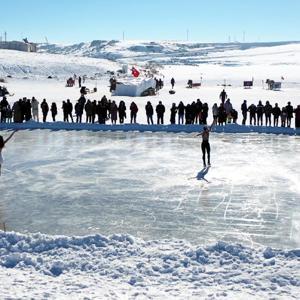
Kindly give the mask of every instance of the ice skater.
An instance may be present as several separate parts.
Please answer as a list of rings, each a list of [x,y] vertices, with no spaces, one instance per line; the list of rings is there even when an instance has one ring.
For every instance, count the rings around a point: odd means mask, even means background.
[[[210,160],[210,152],[209,135],[210,131],[211,131],[214,124],[214,122],[210,125],[212,126],[204,126],[203,129],[197,136],[202,136],[202,141],[201,145],[203,162],[203,166],[206,167],[206,153],[207,151],[208,165],[209,166],[211,165]]]
[[[16,132],[18,130],[16,130],[12,132],[9,137],[5,140],[4,140],[3,136],[0,135],[0,175],[1,177],[1,172],[3,161],[2,151],[6,144],[13,136]]]

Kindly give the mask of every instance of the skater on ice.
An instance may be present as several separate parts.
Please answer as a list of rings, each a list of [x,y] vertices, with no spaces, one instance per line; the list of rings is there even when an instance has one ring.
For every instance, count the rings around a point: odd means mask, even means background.
[[[16,130],[12,132],[8,138],[4,140],[3,136],[0,135],[0,177],[1,175],[1,171],[3,162],[4,162],[2,154],[2,151],[6,144],[13,136],[16,132],[18,130]]]
[[[202,136],[202,141],[201,145],[203,162],[203,166],[206,167],[206,151],[208,160],[207,161],[209,166],[211,165],[210,160],[210,149],[209,138],[209,134],[211,131],[214,124],[214,121],[211,126],[204,126],[203,129],[197,136]]]

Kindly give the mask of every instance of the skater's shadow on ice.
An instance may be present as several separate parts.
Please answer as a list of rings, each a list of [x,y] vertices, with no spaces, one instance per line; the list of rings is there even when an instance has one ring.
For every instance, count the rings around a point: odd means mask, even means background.
[[[199,171],[197,175],[195,176],[197,177],[192,177],[187,179],[196,179],[200,181],[203,180],[209,183],[209,181],[204,177],[206,176],[208,172],[210,167],[205,167],[200,171]]]
[[[201,171],[200,170],[195,178],[198,180],[203,180],[207,182],[210,182],[204,177],[206,176],[208,172],[210,167],[204,167]]]

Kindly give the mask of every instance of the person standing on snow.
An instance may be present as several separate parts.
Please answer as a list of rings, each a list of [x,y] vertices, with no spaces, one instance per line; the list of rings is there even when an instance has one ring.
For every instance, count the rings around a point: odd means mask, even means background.
[[[262,101],[260,100],[257,106],[257,123],[259,127],[259,125],[261,126],[263,125],[263,121],[264,105],[263,106]]]
[[[292,105],[291,106],[291,102],[288,102],[287,107],[286,105],[287,121],[287,127],[290,127],[291,125],[291,120],[293,117],[293,113],[294,109]]]
[[[148,126],[149,124],[153,125],[153,114],[154,112],[153,107],[150,101],[148,101],[145,107],[147,119]]]
[[[224,106],[225,101],[227,98],[227,94],[224,88],[220,94],[219,98],[220,98]]]
[[[214,103],[213,108],[212,106],[213,119],[214,123],[217,123],[218,119],[218,111],[219,111],[217,103]]]
[[[162,124],[163,126],[164,122],[164,119],[165,107],[160,100],[159,103],[156,107],[157,119],[157,124]]]
[[[51,109],[50,107],[53,122],[57,121],[56,120],[57,110],[57,106],[55,102],[54,101],[51,105]]]
[[[272,112],[274,117],[274,127],[277,126],[278,126],[278,121],[279,117],[281,114],[281,110],[278,106],[278,103],[275,103],[275,107],[274,107]]]
[[[172,89],[174,89],[175,81],[175,80],[172,76],[171,83]]]
[[[39,122],[39,103],[35,97],[32,97],[31,104],[32,112],[32,116],[34,121]]]
[[[136,123],[136,119],[138,110],[138,108],[135,102],[132,102],[130,106],[130,123],[134,123],[134,124]]]
[[[251,104],[248,109],[248,110],[250,113],[250,125],[252,125],[252,120],[254,121],[254,125],[256,125],[256,115],[257,109],[255,105],[253,104]]]
[[[247,100],[244,100],[243,104],[241,106],[242,115],[243,115],[242,125],[246,125],[247,115],[248,109],[247,104]]]
[[[299,104],[295,110],[294,109],[295,117],[295,126],[296,130],[298,128],[300,128],[300,106]]]
[[[171,108],[170,111],[171,111],[170,118],[170,122],[171,124],[175,124],[176,122],[176,120],[177,108],[175,103],[173,103]]]
[[[265,108],[264,106],[265,122],[266,126],[271,126],[271,117],[273,109],[272,105],[268,102],[270,101],[266,101]]]
[[[43,117],[43,122],[46,122],[48,111],[49,113],[49,107],[47,101],[46,103],[46,99],[43,99],[42,104],[41,102],[41,106]]]

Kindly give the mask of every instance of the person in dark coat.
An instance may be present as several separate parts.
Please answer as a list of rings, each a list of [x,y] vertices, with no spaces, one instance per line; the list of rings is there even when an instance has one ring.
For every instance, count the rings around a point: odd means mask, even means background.
[[[32,116],[31,111],[31,103],[30,99],[26,99],[26,100],[24,104],[24,113],[25,121],[27,121],[31,120]]]
[[[274,126],[278,126],[279,115],[280,117],[281,115],[281,110],[279,106],[278,108],[278,103],[275,103],[275,107],[273,109],[272,113],[274,117]]]
[[[170,118],[170,122],[171,124],[175,124],[176,122],[176,120],[177,108],[175,103],[173,103],[171,108],[170,111],[171,111]]]
[[[232,110],[231,114],[233,122],[235,125],[237,122],[238,117],[238,113],[237,110],[233,109]]]
[[[164,124],[164,119],[165,107],[160,100],[159,103],[156,107],[157,119],[157,124]]]
[[[185,107],[182,101],[181,100],[177,108],[178,110],[178,124],[184,124],[184,117],[185,111]]]
[[[154,110],[152,105],[150,101],[148,101],[145,107],[147,119],[147,123],[150,124],[150,122],[153,126],[153,116]]]
[[[263,123],[263,120],[264,106],[260,100],[257,106],[257,122],[258,126],[261,125],[262,127]]]
[[[286,105],[287,121],[287,127],[290,127],[291,125],[291,120],[293,117],[294,108],[293,107],[291,104],[291,102],[288,102],[287,107]]]
[[[191,115],[191,124],[194,124],[195,122],[197,113],[196,108],[196,103],[197,102],[193,101],[190,107]]]
[[[80,88],[81,88],[82,79],[80,75],[78,78],[79,89]]]
[[[95,121],[97,112],[97,102],[95,99],[92,103],[92,122],[94,125]]]
[[[174,89],[175,81],[175,80],[172,76],[171,83],[172,89]]]
[[[242,125],[245,125],[246,124],[247,116],[248,109],[247,104],[247,100],[244,100],[243,104],[241,106],[242,115],[243,115]]]
[[[46,99],[43,99],[42,103],[41,104],[41,108],[43,116],[43,122],[46,122],[47,116],[49,111],[49,107],[47,101],[46,103]]]
[[[219,108],[218,106],[218,125],[222,125],[222,127],[225,123],[226,125],[226,120],[227,116],[226,111],[224,107],[224,105],[221,101]]]
[[[82,121],[83,110],[84,110],[83,102],[79,102],[81,101],[79,99],[77,103],[76,103],[74,108],[75,108],[76,119],[76,123],[81,123]]]
[[[90,100],[87,100],[87,102],[84,107],[86,114],[86,123],[92,123],[92,104]]]
[[[204,103],[202,109],[202,115],[201,113],[202,117],[201,116],[202,121],[201,124],[207,125],[207,120],[209,108],[207,103]]]
[[[295,117],[295,128],[300,128],[300,106],[299,104],[295,110],[294,109]]]
[[[266,101],[265,108],[264,106],[265,122],[266,126],[271,126],[271,117],[273,109],[272,105],[268,102],[270,101]]]
[[[224,88],[220,94],[219,98],[220,98],[222,103],[224,104],[227,98],[227,94],[225,90]]]
[[[57,107],[55,102],[54,101],[51,105],[51,109],[50,107],[53,122],[57,121],[56,120],[57,111]]]
[[[195,105],[196,114],[195,118],[195,122],[193,123],[198,124],[203,124],[202,121],[201,115],[202,111],[202,105],[203,107],[201,100],[199,99],[197,99],[197,101]]]
[[[22,123],[22,116],[21,105],[22,99],[20,99],[16,102],[15,102],[12,108],[13,112],[13,121],[16,123]]]
[[[130,117],[131,121],[129,122],[133,123],[136,123],[136,119],[138,110],[138,108],[135,102],[132,102],[130,106]]]
[[[73,114],[73,104],[69,101],[71,100],[67,99],[66,106],[67,116],[71,118],[72,123],[74,122],[72,112]]]
[[[256,125],[256,117],[257,109],[255,105],[253,104],[251,104],[248,109],[248,110],[250,113],[250,125],[252,125],[252,121],[254,121],[254,125]]]
[[[63,116],[63,120],[64,122],[68,122],[68,117],[67,108],[66,101],[63,101],[62,104]]]
[[[6,111],[9,104],[6,97],[3,97],[3,98],[0,103],[1,119],[1,123],[4,122],[5,122],[6,115]]]
[[[192,116],[193,116],[191,104],[187,104],[185,107],[185,124],[187,125],[192,124]]]
[[[119,115],[119,120],[120,124],[123,124],[124,122],[125,117],[126,119],[126,106],[124,101],[120,101],[118,109]]]

